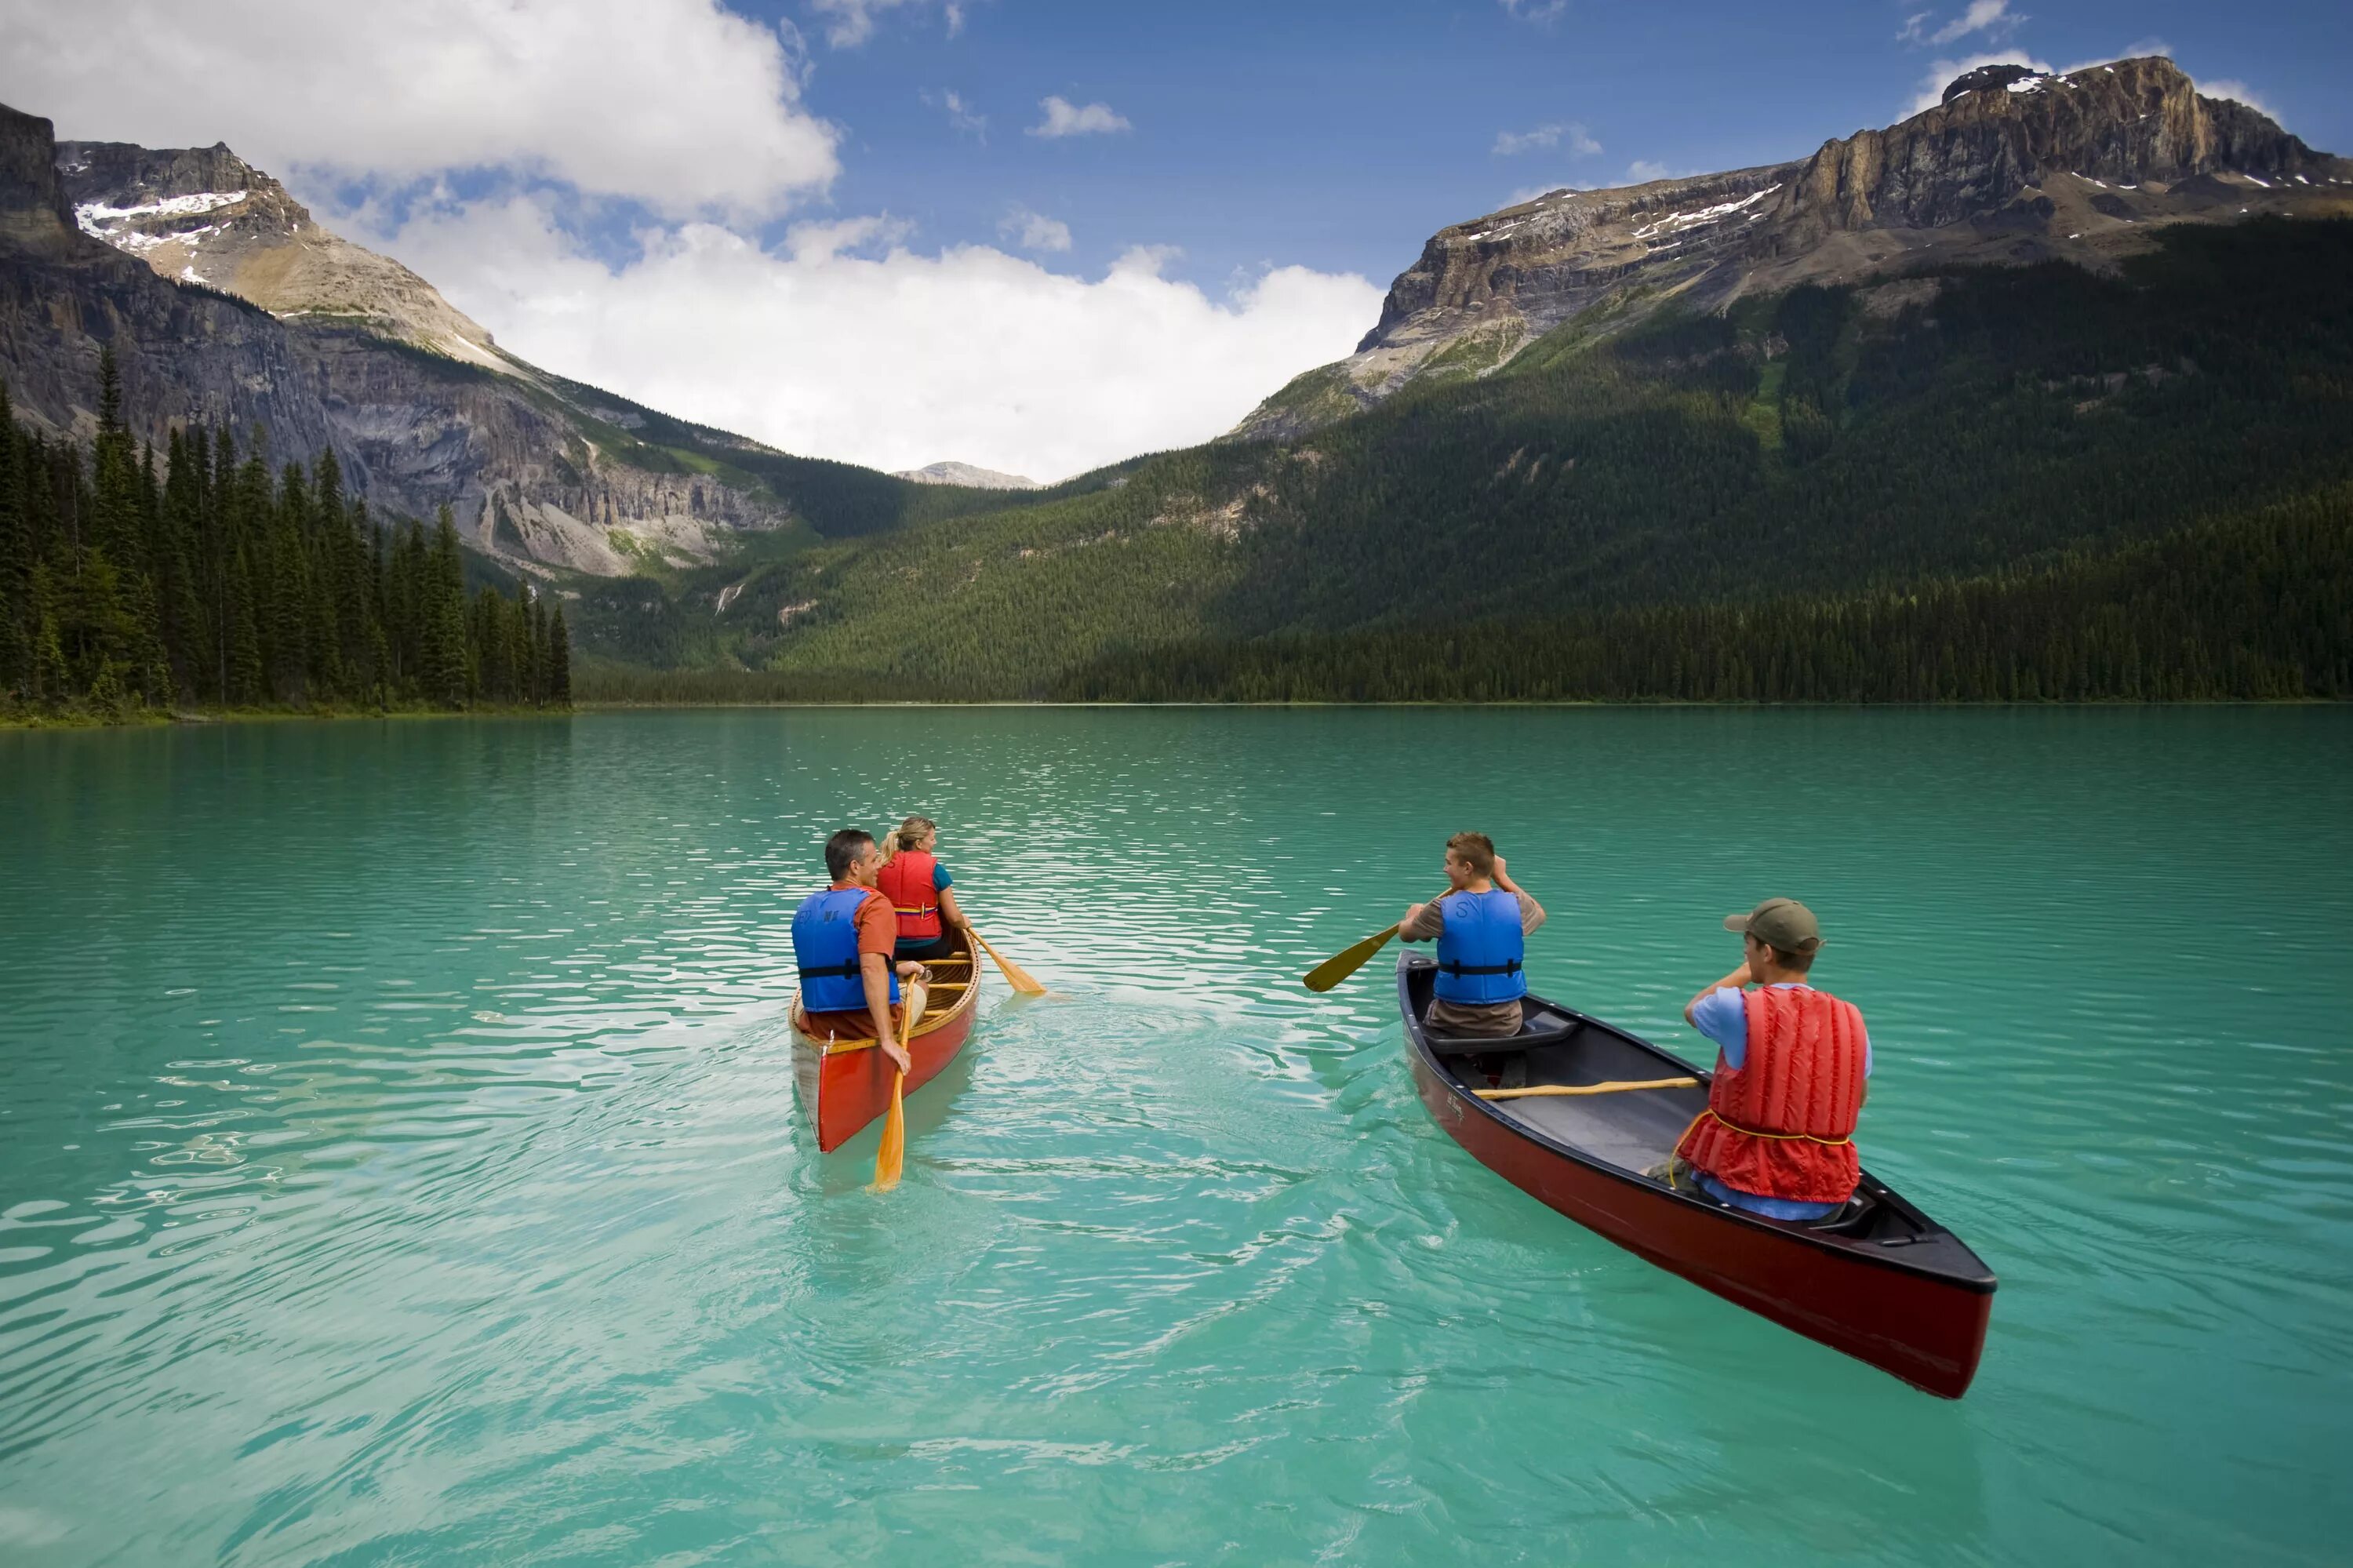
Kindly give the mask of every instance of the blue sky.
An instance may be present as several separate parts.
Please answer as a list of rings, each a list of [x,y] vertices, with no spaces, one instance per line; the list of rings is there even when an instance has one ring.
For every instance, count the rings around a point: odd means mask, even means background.
[[[1182,247],[1181,271],[1205,283],[1271,260],[1366,274],[1384,282],[1411,261],[1426,236],[1535,184],[1622,184],[1634,164],[1707,172],[1803,154],[1827,138],[1902,118],[1935,62],[2011,50],[2063,67],[2156,40],[2200,79],[2236,79],[2318,147],[2353,151],[2353,5],[2007,5],[1989,25],[1935,44],[1936,31],[1967,19],[1967,5],[1891,0],[1842,4],[1522,5],[1517,15],[1494,0],[1415,5],[1385,0],[1108,5],[1065,0],[970,0],[952,37],[943,5],[911,1],[874,14],[872,36],[853,48],[828,44],[825,15],[796,1],[745,9],[797,25],[811,46],[810,108],[849,131],[834,201],[845,210],[886,210],[915,220],[934,240],[997,240],[998,222],[1015,204],[1069,225],[1073,249],[1049,265],[1085,270],[1137,242]],[[1050,140],[1027,135],[1046,96],[1107,104],[1132,131]],[[1600,152],[1575,156],[1566,128],[1553,144],[1500,155],[1496,138],[1551,126],[1579,127]],[[953,126],[946,93],[988,122],[984,134]]]
[[[1562,184],[1587,188],[1799,157],[1828,138],[1896,122],[1969,64],[2013,57],[2061,69],[2131,52],[2168,52],[2207,89],[2266,106],[2316,147],[2353,153],[2353,5],[1930,0],[1603,5],[1589,0],[1195,0],[1177,5],[1017,0],[0,0],[0,101],[56,119],[61,136],[233,148],[281,178],[331,226],[412,266],[513,351],[551,369],[787,449],[892,468],[956,459],[1049,480],[1141,451],[1209,440],[1295,374],[1345,355],[1377,318],[1382,292],[1435,229]]]

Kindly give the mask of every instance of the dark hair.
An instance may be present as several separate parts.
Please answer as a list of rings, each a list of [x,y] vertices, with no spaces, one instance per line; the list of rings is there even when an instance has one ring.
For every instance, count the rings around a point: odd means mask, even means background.
[[[842,880],[851,865],[874,842],[871,833],[854,828],[845,828],[833,834],[826,843],[825,857],[829,878],[836,881]]]
[[[1475,875],[1483,877],[1492,876],[1494,861],[1494,846],[1489,836],[1480,832],[1465,832],[1454,834],[1448,840],[1447,848],[1468,865]]]
[[[1784,949],[1767,944],[1771,953],[1773,963],[1780,969],[1802,975],[1808,973],[1818,954],[1819,949],[1812,951],[1798,951]]]

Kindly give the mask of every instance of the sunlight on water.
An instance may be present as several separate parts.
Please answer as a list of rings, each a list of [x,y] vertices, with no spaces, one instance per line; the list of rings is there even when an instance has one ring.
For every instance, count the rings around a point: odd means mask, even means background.
[[[2353,1427],[2333,1389],[2353,1363],[2353,1068],[2344,1034],[2353,914],[2353,722],[2338,712],[980,711],[596,715],[572,721],[228,726],[130,734],[0,734],[0,1563],[625,1563],[881,1558],[1035,1563],[2321,1561],[2341,1555],[2334,1474]],[[1806,897],[1831,937],[1819,978],[1865,1009],[1878,1053],[1864,1158],[2002,1275],[1983,1369],[1968,1401],[1947,1404],[1750,1316],[1616,1250],[1492,1177],[1429,1122],[1402,1065],[1387,955],[1324,999],[1296,976],[1436,889],[1443,835],[1485,827],[1553,917],[1531,946],[1537,988],[1688,1052],[1680,1003],[1737,958],[1716,918],[1771,893]],[[788,923],[828,829],[932,814],[967,911],[1054,995],[1017,1001],[992,975],[972,1047],[908,1107],[907,1180],[887,1199],[869,1194],[875,1132],[818,1158],[790,1082]]]

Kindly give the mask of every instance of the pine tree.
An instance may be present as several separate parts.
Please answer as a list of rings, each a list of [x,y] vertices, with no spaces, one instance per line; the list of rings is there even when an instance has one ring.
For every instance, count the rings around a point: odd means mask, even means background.
[[[569,637],[561,602],[554,607],[551,626],[547,702],[552,705],[567,709],[572,705]]]
[[[426,580],[420,587],[426,599],[420,668],[421,683],[427,699],[438,706],[463,707],[470,683],[463,593],[463,569],[458,539],[448,506],[439,508]]]

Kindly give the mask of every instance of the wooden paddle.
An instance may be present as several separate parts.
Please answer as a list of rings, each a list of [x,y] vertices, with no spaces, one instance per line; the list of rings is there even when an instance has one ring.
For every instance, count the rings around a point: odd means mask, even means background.
[[[903,1110],[903,1073],[894,1071],[892,1097],[878,1150],[874,1182],[871,1190],[879,1192],[892,1191],[902,1178],[905,1143],[905,1128]]]
[[[1005,959],[976,930],[967,927],[974,938],[995,963],[1008,981],[1018,993],[1028,995],[1043,995],[1046,988],[1016,965]]]
[[[1484,1100],[1505,1100],[1525,1097],[1586,1096],[1641,1090],[1698,1086],[1699,1080],[1694,1077],[1682,1076],[1651,1081],[1612,1081],[1587,1086],[1568,1086],[1550,1085],[1512,1088],[1479,1089],[1472,1092]],[[1509,1045],[1506,1039],[1498,1042],[1499,1045]]]
[[[1335,955],[1309,971],[1302,980],[1306,989],[1319,993],[1328,991],[1352,974],[1401,932],[1401,924],[1394,925]]]
[[[1402,925],[1394,924],[1384,930],[1357,943],[1321,963],[1304,976],[1303,982],[1307,989],[1319,993],[1327,991],[1354,973],[1399,933]]]

